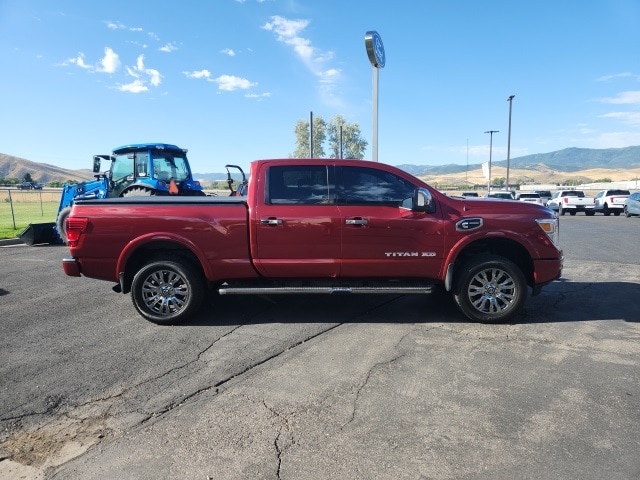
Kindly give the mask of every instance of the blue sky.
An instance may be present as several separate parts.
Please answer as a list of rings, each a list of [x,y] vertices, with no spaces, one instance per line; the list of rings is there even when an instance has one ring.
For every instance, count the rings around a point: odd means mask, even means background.
[[[366,157],[371,159],[373,71],[366,54],[364,38],[368,30],[378,31],[384,43],[387,64],[379,72],[378,161],[398,165],[478,164],[489,160],[489,130],[499,130],[493,136],[493,161],[507,158],[509,95],[515,95],[512,106],[511,158],[572,147],[613,148],[640,145],[640,4],[637,0],[549,1],[532,2],[452,0],[445,1],[229,0],[172,1],[0,0],[0,152],[66,168],[90,168],[92,156],[124,144],[157,141],[186,147],[196,173],[222,172],[226,162],[246,166],[252,159],[288,157],[295,149],[294,125],[299,120],[308,120],[310,112],[327,120],[339,113],[350,123],[357,122],[369,146]]]

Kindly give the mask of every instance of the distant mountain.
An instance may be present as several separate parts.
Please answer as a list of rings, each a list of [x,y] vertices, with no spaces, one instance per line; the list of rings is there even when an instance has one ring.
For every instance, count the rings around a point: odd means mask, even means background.
[[[569,148],[547,153],[529,155],[510,159],[510,168],[515,168],[534,171],[551,170],[568,173],[595,168],[614,169],[640,168],[640,145],[621,148],[611,149],[597,149]],[[400,168],[414,175],[421,176],[451,174],[463,172],[468,169],[466,165],[450,164],[437,166],[399,165]],[[504,160],[495,161],[491,165],[506,167],[508,162]],[[481,168],[481,164],[468,165],[471,170]]]
[[[52,182],[57,182],[64,183],[70,180],[77,181],[83,181],[93,178],[93,173],[90,169],[76,170],[71,170],[47,164],[35,162],[6,154],[0,154],[0,178],[16,178],[21,182],[25,174],[29,173],[34,181],[45,184]]]
[[[640,145],[621,148],[611,149],[597,149],[569,148],[553,152],[523,156],[510,159],[510,168],[534,171],[538,172],[551,170],[570,173],[594,168],[613,169],[625,169],[640,168]],[[15,178],[22,180],[25,174],[29,173],[35,181],[42,183],[55,182],[65,182],[69,180],[83,181],[93,178],[93,173],[89,170],[70,170],[47,164],[35,162],[5,154],[0,154],[0,178]],[[430,176],[454,174],[480,168],[482,164],[467,165],[452,164],[432,166],[409,164],[403,164],[398,167],[416,176]],[[221,173],[194,173],[194,178],[203,181],[215,181],[226,180],[227,175],[226,171]],[[506,160],[492,161],[492,165],[506,167]],[[239,175],[235,170],[231,173],[234,179],[238,179]]]

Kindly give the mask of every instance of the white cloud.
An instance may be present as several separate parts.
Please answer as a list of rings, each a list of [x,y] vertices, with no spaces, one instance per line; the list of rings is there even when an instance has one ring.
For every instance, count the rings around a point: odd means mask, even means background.
[[[622,73],[605,75],[600,77],[596,79],[596,81],[601,82],[609,81],[612,80],[620,78],[631,78],[636,80],[640,80],[640,75],[634,74],[630,72],[624,72]]]
[[[71,58],[67,60],[62,63],[63,66],[70,65],[75,65],[79,67],[85,69],[90,70],[94,67],[90,67],[92,66],[86,64],[84,60],[85,56],[83,53],[79,53],[77,57]]]
[[[601,103],[615,104],[619,104],[640,105],[640,91],[626,91],[618,93],[615,97],[608,97],[600,99]]]
[[[302,33],[309,24],[308,20],[300,19],[292,20],[279,16],[272,16],[271,21],[262,26],[262,29],[273,32],[277,41],[285,44],[291,47],[295,53],[306,66],[313,75],[317,77],[320,83],[320,92],[324,99],[330,104],[339,105],[340,102],[335,98],[334,93],[335,86],[341,77],[341,70],[334,68],[327,68],[326,64],[333,59],[334,55],[332,51],[322,52],[313,46],[310,40],[302,36]]]
[[[636,125],[640,125],[640,112],[611,112],[601,116],[601,118],[609,118],[616,119],[628,124]]]
[[[177,48],[174,44],[170,43],[168,43],[162,47],[158,48],[160,49],[158,50],[169,53],[173,51],[177,50]]]
[[[264,93],[258,94],[252,93],[248,93],[244,95],[246,99],[247,98],[261,100],[264,98],[268,98],[271,97],[271,93],[270,92],[266,92]]]
[[[308,64],[313,60],[314,50],[309,40],[299,35],[309,24],[309,21],[301,19],[295,20],[289,20],[280,16],[271,16],[272,21],[266,23],[262,28],[269,31],[274,32],[276,36],[276,40],[292,47],[297,55],[306,63]]]
[[[157,87],[161,84],[162,76],[158,70],[149,68],[144,65],[144,55],[140,55],[137,59],[135,67],[126,67],[126,71],[128,75],[134,78],[134,81],[130,83],[117,86],[120,91],[131,93],[139,93],[148,91],[149,89],[148,85],[155,87]]]
[[[230,75],[222,75],[214,79],[210,80],[211,81],[218,84],[219,90],[228,91],[234,91],[240,89],[245,90],[257,85],[257,83],[253,83],[246,79]]]
[[[236,54],[232,49],[226,48],[220,51],[220,52],[229,56],[235,56]]]
[[[120,62],[118,54],[109,47],[105,47],[105,53],[102,59],[95,65],[87,64],[85,61],[85,53],[80,53],[75,57],[68,59],[60,64],[63,66],[74,65],[85,70],[92,72],[106,73],[111,74],[116,72],[120,66]]]
[[[122,23],[118,22],[113,22],[107,21],[109,22],[106,22],[108,28],[112,30],[124,29],[126,28]]]
[[[111,74],[117,71],[120,66],[120,62],[118,54],[114,52],[110,47],[106,47],[104,57],[100,61],[101,67],[97,68],[97,72],[98,71]]]
[[[128,84],[118,86],[118,90],[123,92],[134,93],[138,93],[145,92],[149,90],[147,86],[141,80],[137,79],[132,82]]]
[[[203,78],[207,79],[211,77],[211,73],[208,70],[204,69],[205,70],[188,72],[183,72],[183,74],[189,78],[198,79]]]

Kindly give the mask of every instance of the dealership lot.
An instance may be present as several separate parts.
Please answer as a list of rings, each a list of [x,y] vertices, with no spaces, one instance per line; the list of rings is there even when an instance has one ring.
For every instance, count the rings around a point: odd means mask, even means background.
[[[0,428],[0,478],[22,471],[34,478],[282,478],[430,478],[434,479],[487,478],[636,478],[640,473],[640,258],[636,255],[640,218],[576,215],[561,218],[561,242],[566,254],[563,278],[544,288],[540,296],[529,298],[524,311],[513,323],[502,325],[468,324],[447,296],[259,297],[222,297],[212,299],[200,315],[186,326],[162,327],[145,322],[135,312],[128,296],[114,294],[106,282],[65,277],[60,266],[66,247],[0,247],[0,316],[3,333],[0,346]]]

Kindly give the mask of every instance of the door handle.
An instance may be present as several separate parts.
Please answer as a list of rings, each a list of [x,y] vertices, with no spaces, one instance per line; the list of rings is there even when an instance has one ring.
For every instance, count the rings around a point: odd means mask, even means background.
[[[347,224],[345,225],[367,225],[368,223],[369,222],[365,219],[360,218],[362,217],[358,217],[354,218],[347,218],[345,223]]]
[[[274,226],[280,225],[283,223],[282,219],[278,219],[274,217],[268,217],[270,218],[261,219],[260,222],[263,225],[276,225]]]

